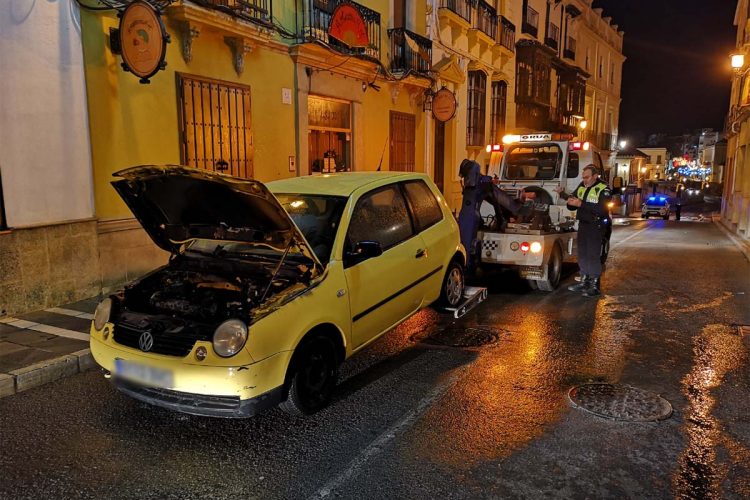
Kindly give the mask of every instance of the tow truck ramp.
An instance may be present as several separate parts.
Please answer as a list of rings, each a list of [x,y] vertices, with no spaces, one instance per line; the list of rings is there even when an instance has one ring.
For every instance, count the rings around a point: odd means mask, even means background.
[[[487,287],[476,287],[466,286],[464,290],[464,301],[455,308],[445,308],[446,312],[452,312],[455,319],[460,318],[481,303],[487,298]]]

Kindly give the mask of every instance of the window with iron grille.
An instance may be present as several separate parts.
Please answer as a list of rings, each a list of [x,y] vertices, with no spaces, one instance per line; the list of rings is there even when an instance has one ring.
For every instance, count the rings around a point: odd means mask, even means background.
[[[415,115],[392,111],[390,113],[390,170],[414,172],[415,168],[415,135],[416,137]]]
[[[192,76],[178,75],[180,121],[182,144],[182,161],[185,165],[210,171],[216,171],[242,178],[251,178],[253,174],[253,149],[251,110],[251,93],[249,87],[226,82],[197,78]]]
[[[467,141],[467,145],[472,146],[483,146],[485,141],[486,88],[486,76],[484,72],[480,71],[469,71],[468,78],[469,82],[468,89]]]
[[[490,141],[494,144],[499,143],[505,130],[507,98],[507,83],[503,81],[497,81],[492,83],[491,105],[491,120]]]

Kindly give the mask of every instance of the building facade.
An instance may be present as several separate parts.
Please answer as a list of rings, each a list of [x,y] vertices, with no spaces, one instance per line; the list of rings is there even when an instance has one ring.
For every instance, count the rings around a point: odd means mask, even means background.
[[[726,124],[727,142],[727,151],[726,166],[723,173],[724,187],[721,212],[721,220],[724,225],[744,239],[750,239],[750,78],[748,73],[750,53],[750,2],[746,0],[738,0],[734,23],[737,28],[735,53],[744,56],[744,63],[736,69],[732,81],[729,108]]]

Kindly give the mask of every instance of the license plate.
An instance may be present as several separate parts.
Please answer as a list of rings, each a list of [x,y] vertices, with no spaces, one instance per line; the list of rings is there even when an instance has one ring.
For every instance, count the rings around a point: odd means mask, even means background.
[[[171,388],[173,385],[173,375],[171,371],[146,365],[135,363],[121,359],[115,359],[115,375],[124,379],[144,385],[160,388]]]

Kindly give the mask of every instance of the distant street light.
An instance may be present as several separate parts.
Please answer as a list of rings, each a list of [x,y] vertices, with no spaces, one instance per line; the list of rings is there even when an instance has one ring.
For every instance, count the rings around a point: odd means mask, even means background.
[[[733,69],[733,70],[738,71],[742,69],[744,65],[744,54],[732,54],[731,57],[731,65]]]
[[[620,149],[624,149],[626,147],[627,143],[627,141],[625,140],[621,140],[619,143]]]

